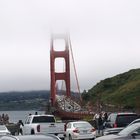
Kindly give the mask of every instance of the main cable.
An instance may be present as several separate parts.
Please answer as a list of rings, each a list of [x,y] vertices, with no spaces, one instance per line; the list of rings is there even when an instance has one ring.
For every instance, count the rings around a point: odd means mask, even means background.
[[[81,95],[80,92],[80,88],[77,74],[75,63],[73,53],[72,46],[70,38],[70,35],[68,33],[68,40],[70,47],[71,54],[72,58],[72,62],[73,62],[74,69],[76,80],[78,91],[78,92],[80,95],[80,100],[82,101]]]

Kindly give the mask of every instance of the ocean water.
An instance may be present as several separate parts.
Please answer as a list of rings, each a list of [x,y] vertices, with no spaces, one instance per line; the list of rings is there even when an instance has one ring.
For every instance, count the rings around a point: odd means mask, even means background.
[[[27,111],[0,111],[0,115],[4,114],[8,114],[9,118],[9,122],[13,123],[17,123],[19,121],[17,120],[22,120],[24,123],[26,118],[29,114],[35,114],[35,112],[38,112],[38,114],[43,114],[46,112],[42,111],[29,110]]]

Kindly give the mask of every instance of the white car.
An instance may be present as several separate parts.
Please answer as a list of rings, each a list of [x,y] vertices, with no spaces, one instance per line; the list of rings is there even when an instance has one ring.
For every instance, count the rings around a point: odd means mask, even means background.
[[[22,128],[23,135],[38,134],[52,134],[57,135],[62,138],[64,138],[64,132],[65,134],[64,127],[65,123],[59,123],[61,122],[57,123],[54,115],[50,115],[45,114],[41,115],[31,115],[27,116],[27,118],[25,122],[23,127]]]
[[[10,132],[5,125],[0,125],[0,137],[6,135],[10,135],[11,133]]]
[[[48,135],[23,135],[15,136],[11,135],[3,136],[0,140],[61,140],[61,139],[54,135],[52,135],[46,134]]]
[[[76,121],[74,122],[69,122],[66,126],[66,133],[65,131],[66,138],[70,139],[68,140],[79,139],[95,139],[96,134],[96,130],[95,129],[89,122],[83,121]]]

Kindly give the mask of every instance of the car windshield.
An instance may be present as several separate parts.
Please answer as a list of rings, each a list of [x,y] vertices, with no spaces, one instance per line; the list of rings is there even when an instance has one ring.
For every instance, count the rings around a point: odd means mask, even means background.
[[[132,114],[128,115],[119,115],[117,118],[117,122],[123,124],[128,124],[134,120],[138,118],[138,116],[133,114],[131,115]]]
[[[0,125],[0,130],[6,130],[6,127],[4,125]]]
[[[74,123],[73,125],[75,128],[86,127],[88,128],[92,126],[88,123]]]
[[[117,134],[119,135],[129,135],[130,134],[138,128],[140,127],[139,125],[136,125],[134,124],[125,128],[121,131]]]
[[[45,123],[48,122],[46,123],[51,122],[55,122],[55,121],[54,117],[50,116],[36,116],[35,118],[34,116],[32,123]]]

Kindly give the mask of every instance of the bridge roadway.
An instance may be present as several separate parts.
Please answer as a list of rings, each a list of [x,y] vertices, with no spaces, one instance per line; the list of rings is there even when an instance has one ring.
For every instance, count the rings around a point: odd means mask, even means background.
[[[78,120],[83,119],[88,117],[88,118],[90,117],[91,118],[93,117],[93,113],[91,113],[87,111],[83,111],[81,107],[78,103],[71,99],[63,95],[59,96],[61,95],[57,95],[56,97],[57,101],[56,112],[55,110],[54,115],[58,116],[59,117],[63,120]]]

